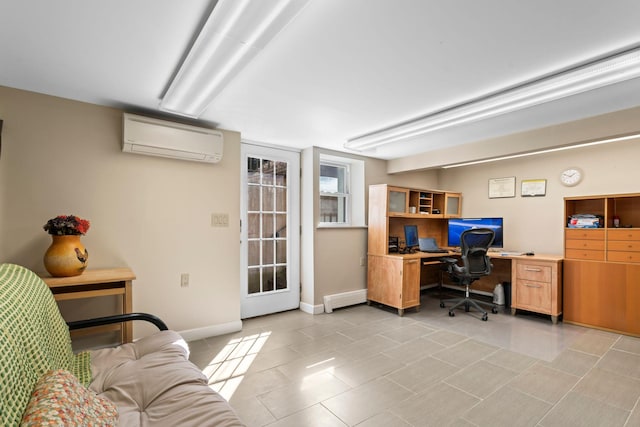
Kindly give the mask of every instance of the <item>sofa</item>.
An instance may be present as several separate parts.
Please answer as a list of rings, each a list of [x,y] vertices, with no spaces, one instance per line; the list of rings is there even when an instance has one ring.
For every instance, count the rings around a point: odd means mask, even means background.
[[[223,397],[209,387],[206,376],[188,360],[188,345],[176,331],[162,330],[133,342],[114,347],[76,353],[72,350],[69,326],[62,318],[52,294],[46,284],[32,271],[14,264],[0,264],[0,424],[4,426],[67,425],[100,426],[244,426]]]

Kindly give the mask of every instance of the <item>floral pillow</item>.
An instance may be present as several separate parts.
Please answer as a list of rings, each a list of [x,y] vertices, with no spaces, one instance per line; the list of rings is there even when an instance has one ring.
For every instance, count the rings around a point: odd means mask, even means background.
[[[112,402],[83,386],[75,376],[66,370],[53,370],[47,372],[38,380],[22,419],[21,426],[63,425],[68,426],[116,426],[118,418],[117,409]]]

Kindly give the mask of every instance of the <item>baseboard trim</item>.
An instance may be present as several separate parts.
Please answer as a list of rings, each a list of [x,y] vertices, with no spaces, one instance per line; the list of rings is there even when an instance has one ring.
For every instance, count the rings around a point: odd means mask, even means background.
[[[354,305],[366,302],[367,298],[367,289],[362,289],[358,290],[350,291],[336,294],[328,295],[324,296],[324,311],[327,313],[332,313],[333,309],[347,306]]]
[[[315,315],[316,314],[320,314],[324,312],[324,305],[320,304],[321,305],[314,305],[302,302],[300,302],[300,306],[299,309],[304,312],[306,313]]]
[[[214,336],[222,335],[242,330],[242,321],[240,320],[231,322],[207,326],[178,332],[183,338],[186,341],[192,341]]]

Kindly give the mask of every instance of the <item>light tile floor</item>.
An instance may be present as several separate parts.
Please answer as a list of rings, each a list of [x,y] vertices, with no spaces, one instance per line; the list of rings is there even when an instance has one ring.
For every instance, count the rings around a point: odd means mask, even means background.
[[[515,317],[506,312],[490,314],[487,323],[462,311],[452,318],[440,306],[435,294],[424,293],[421,311],[407,310],[402,318],[389,307],[359,305],[336,310],[330,314],[310,315],[297,310],[245,320],[242,332],[190,342],[192,360],[209,378],[213,388],[221,392],[248,426],[358,426],[362,427],[425,426],[513,426],[566,427],[640,426],[640,339],[562,323],[553,325],[548,317],[519,312]]]

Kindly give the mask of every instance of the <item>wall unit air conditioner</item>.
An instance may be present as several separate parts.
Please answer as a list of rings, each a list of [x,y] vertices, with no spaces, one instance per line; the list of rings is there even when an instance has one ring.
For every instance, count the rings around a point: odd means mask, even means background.
[[[151,118],[132,114],[124,113],[123,118],[123,140],[122,151],[126,152],[210,163],[217,163],[222,159],[223,151],[223,135],[220,131]]]

